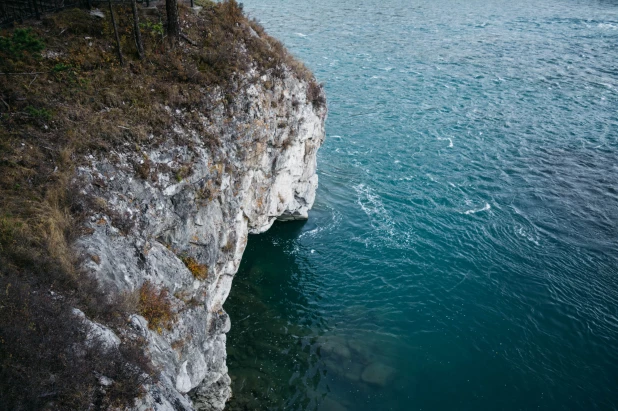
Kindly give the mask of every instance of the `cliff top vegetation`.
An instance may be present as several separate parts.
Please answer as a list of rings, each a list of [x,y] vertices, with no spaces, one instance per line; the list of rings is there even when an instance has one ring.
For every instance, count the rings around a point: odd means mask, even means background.
[[[179,8],[181,39],[166,37],[164,6],[138,11],[144,51],[140,59],[134,36],[133,18],[130,5],[114,7],[124,65],[120,63],[109,9],[101,16],[83,9],[67,10],[0,31],[0,294],[0,409],[85,409],[94,404],[98,409],[131,404],[146,380],[157,379],[139,339],[125,337],[118,350],[104,350],[91,341],[86,323],[78,321],[72,308],[80,308],[87,317],[115,329],[117,335],[126,335],[127,317],[146,303],[135,296],[111,297],[80,269],[80,257],[73,253],[71,243],[83,232],[79,221],[85,213],[84,204],[94,208],[98,205],[83,202],[72,179],[76,168],[88,153],[106,155],[114,147],[131,145],[138,152],[148,145],[158,145],[163,139],[182,138],[171,132],[172,114],[177,108],[189,113],[196,108],[229,103],[245,82],[262,82],[261,75],[282,76],[287,72],[308,83],[307,99],[315,104],[324,104],[320,89],[311,73],[300,63],[293,59],[279,42],[267,35],[257,22],[245,18],[241,6],[233,0],[217,3],[201,0],[199,13],[181,4]],[[197,117],[187,119],[195,130],[203,127]],[[111,385],[101,386],[101,375],[111,378]]]

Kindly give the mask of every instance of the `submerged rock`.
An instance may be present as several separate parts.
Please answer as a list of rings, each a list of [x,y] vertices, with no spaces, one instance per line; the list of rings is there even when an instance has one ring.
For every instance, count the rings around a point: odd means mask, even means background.
[[[320,347],[323,353],[329,354],[347,359],[351,358],[351,352],[347,345],[346,341],[342,338],[336,337],[330,337],[320,344]]]
[[[387,365],[378,362],[374,362],[366,367],[363,372],[361,376],[362,381],[370,384],[379,386],[383,387],[387,385],[394,377],[395,369]]]
[[[363,369],[362,365],[356,362],[350,362],[343,365],[344,371],[345,369],[344,377],[352,381],[358,381],[360,380]]]
[[[352,338],[348,340],[348,345],[354,354],[362,358],[365,364],[371,362],[375,358],[375,354],[371,347],[364,342],[362,338],[354,339],[356,338]]]
[[[352,360],[347,360],[343,362],[326,358],[328,359],[321,360],[327,370],[333,373],[338,376],[354,382],[361,380],[361,375],[363,371],[363,366],[357,362],[355,362]]]

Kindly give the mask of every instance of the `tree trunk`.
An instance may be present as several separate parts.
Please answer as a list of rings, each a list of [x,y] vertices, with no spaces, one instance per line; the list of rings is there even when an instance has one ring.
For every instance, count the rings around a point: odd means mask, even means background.
[[[37,20],[41,20],[41,16],[39,10],[37,2],[37,0],[33,0],[32,2],[34,6],[34,9]]]
[[[124,66],[124,61],[121,49],[119,36],[117,27],[113,11],[112,4],[111,0],[108,0],[108,1],[111,17],[112,22],[114,30],[118,54],[121,66]]]
[[[179,18],[178,11],[177,0],[166,0],[167,25],[167,31],[169,36],[175,39],[179,38],[180,32]]]
[[[138,54],[139,60],[143,59],[144,55],[143,43],[141,36],[141,31],[139,25],[139,21],[138,12],[136,4],[136,0],[131,1],[133,15],[134,25],[134,35]]]

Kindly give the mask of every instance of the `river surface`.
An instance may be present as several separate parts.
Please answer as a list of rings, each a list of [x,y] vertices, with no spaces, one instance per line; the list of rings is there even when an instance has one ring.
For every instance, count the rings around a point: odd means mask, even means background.
[[[410,0],[244,0],[244,9],[310,67],[326,87],[329,110],[326,141],[318,155],[320,185],[315,205],[307,223],[276,224],[268,233],[252,237],[225,307],[233,319],[228,339],[228,361],[235,391],[230,410],[349,410],[616,409],[618,405],[618,0]]]

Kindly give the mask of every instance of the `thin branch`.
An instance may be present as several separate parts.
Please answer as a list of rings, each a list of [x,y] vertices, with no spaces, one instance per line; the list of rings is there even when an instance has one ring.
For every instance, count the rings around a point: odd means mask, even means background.
[[[29,83],[28,88],[29,89],[33,82],[37,79],[38,75],[39,74],[35,75],[34,79],[31,79],[33,80]]]
[[[51,73],[51,71],[47,71],[45,72],[37,72],[25,73],[27,72],[21,73],[8,73],[0,72],[0,75],[34,75]]]
[[[183,39],[189,43],[194,46],[197,46],[197,43],[194,41],[190,39],[185,35],[182,33],[180,33],[179,36]]]
[[[0,96],[0,100],[2,100],[2,101],[6,106],[8,111],[9,110],[10,112],[10,107],[8,103],[2,98]]]

